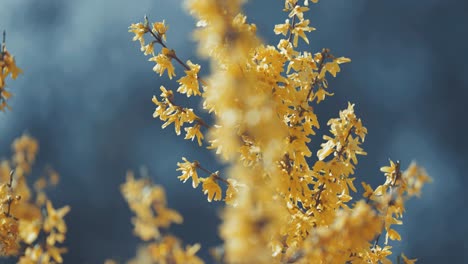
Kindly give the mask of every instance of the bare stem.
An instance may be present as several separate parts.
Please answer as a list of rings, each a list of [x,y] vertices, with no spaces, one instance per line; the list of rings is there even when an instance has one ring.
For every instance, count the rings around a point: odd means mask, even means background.
[[[2,57],[3,60],[3,54],[5,53],[6,49],[6,30],[3,30],[3,37],[1,49]]]
[[[9,183],[7,185],[11,190],[12,186],[13,178],[15,171],[14,169],[10,171],[9,178]]]
[[[292,32],[295,26],[296,21],[296,17],[295,15],[292,19],[292,21],[290,27],[288,38],[288,42],[290,42],[291,44],[292,38]]]
[[[296,15],[294,15],[291,22],[290,27],[288,38],[288,42],[292,43],[291,42],[292,38],[292,31],[294,30],[296,22]],[[299,5],[298,2],[296,2],[293,8],[294,8]]]
[[[9,193],[7,203],[7,212],[4,214],[8,217],[12,216],[11,215],[10,213],[11,211],[11,205],[13,201],[13,199]],[[9,179],[9,183],[7,185],[11,193],[13,178],[15,170],[11,170],[10,172]]]

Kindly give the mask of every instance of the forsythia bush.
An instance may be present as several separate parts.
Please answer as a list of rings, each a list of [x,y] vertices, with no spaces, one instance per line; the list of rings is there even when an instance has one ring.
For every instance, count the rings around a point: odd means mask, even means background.
[[[194,33],[200,57],[210,60],[210,71],[205,78],[200,77],[201,66],[189,60],[184,62],[166,42],[168,27],[164,21],[151,23],[145,16],[144,22],[130,25],[129,30],[141,44],[141,49],[155,64],[153,70],[161,76],[176,77],[175,64],[183,68],[185,74],[177,80],[177,90],[160,86],[161,94],[151,98],[156,107],[153,116],[163,121],[162,128],[174,125],[176,134],[185,133],[185,139],[196,140],[198,145],[215,150],[227,167],[221,172],[184,156],[177,165],[181,182],[190,181],[195,189],[200,186],[208,201],[224,201],[226,205],[223,211],[220,234],[225,244],[212,250],[214,260],[225,263],[390,263],[391,248],[389,240],[402,240],[394,225],[401,225],[406,200],[418,196],[424,184],[430,180],[425,171],[413,162],[405,171],[398,161],[383,167],[384,183],[374,187],[362,181],[363,198],[357,198],[353,174],[360,155],[367,155],[361,146],[368,132],[350,104],[327,123],[329,130],[314,158],[309,144],[320,126],[314,109],[332,94],[326,79],[340,72],[340,65],[352,61],[348,58],[334,56],[328,48],[314,54],[298,49],[299,40],[309,43],[306,33],[314,31],[305,15],[309,8],[309,1],[285,0],[284,9],[287,19],[274,27],[274,32],[282,37],[275,46],[265,44],[257,37],[255,25],[247,22],[247,17],[241,13],[242,0],[186,0],[186,7],[197,20],[197,28]],[[14,140],[12,159],[0,162],[0,257],[17,256],[20,264],[63,263],[62,254],[67,250],[59,245],[64,242],[67,227],[63,219],[70,209],[68,205],[56,210],[44,191],[58,183],[58,174],[51,168],[30,187],[27,182],[38,150],[38,142],[26,135]],[[187,245],[167,231],[171,225],[182,223],[183,219],[178,212],[168,207],[163,187],[152,183],[148,177],[135,178],[133,172],[128,172],[126,181],[120,189],[135,216],[132,220],[135,234],[144,242],[130,263],[196,264],[204,262],[197,256],[201,244]],[[5,80],[9,77],[15,79],[21,71],[6,48],[4,33],[0,61],[0,111],[8,108],[7,101],[12,95],[7,91]],[[213,116],[213,123],[206,121],[192,109],[179,104],[176,94],[201,98],[204,109]],[[412,263],[416,262],[402,254],[397,257],[399,262]],[[116,263],[107,259],[106,264]]]
[[[332,95],[326,77],[337,75],[341,64],[351,62],[348,58],[334,56],[328,48],[314,54],[298,50],[299,39],[309,43],[306,33],[314,30],[305,14],[309,9],[309,1],[285,0],[284,9],[288,18],[274,27],[274,32],[282,37],[275,46],[263,44],[256,34],[256,25],[248,23],[241,9],[242,0],[186,0],[187,9],[198,20],[194,36],[198,43],[198,54],[210,61],[210,74],[206,77],[200,78],[201,66],[189,60],[184,62],[166,42],[168,27],[164,21],[151,24],[146,17],[144,22],[130,25],[129,31],[135,33],[134,40],[140,42],[142,51],[155,63],[153,70],[160,75],[167,74],[170,79],[176,76],[174,63],[180,66],[186,71],[177,81],[178,89],[171,89],[161,86],[161,94],[152,98],[156,108],[153,116],[163,121],[163,128],[173,124],[178,135],[185,131],[185,139],[197,139],[198,145],[213,149],[229,165],[224,173],[211,170],[197,161],[183,157],[177,165],[181,182],[191,181],[194,189],[200,185],[209,202],[222,200],[227,204],[224,210],[220,234],[224,241],[223,247],[213,251],[218,262],[235,263],[389,263],[392,252],[388,241],[402,239],[393,226],[401,225],[405,202],[409,198],[419,194],[423,184],[430,180],[425,171],[413,163],[404,171],[399,162],[390,161],[390,165],[380,168],[386,178],[384,183],[374,188],[362,181],[363,199],[353,202],[352,192],[357,192],[353,177],[358,155],[367,155],[361,146],[368,131],[356,114],[351,103],[334,118],[328,121],[330,133],[324,137],[315,161],[311,162],[312,152],[308,145],[319,127],[319,122],[314,110],[320,102]],[[138,257],[130,263],[202,263],[194,254],[201,248],[198,244],[184,248],[178,239],[160,231],[173,223],[180,223],[183,217],[167,207],[162,187],[153,185],[146,179],[135,180],[131,172],[121,190],[136,216],[133,220],[135,234],[148,243],[138,251]],[[176,102],[176,92],[188,97],[201,96],[203,108],[214,116],[214,124],[209,124],[191,109]],[[397,260],[407,263],[415,262],[402,254]]]
[[[35,181],[32,189],[28,186],[27,179],[32,174],[32,168],[39,148],[38,141],[26,135],[24,135],[14,141],[12,145],[13,154],[11,159],[0,161],[0,257],[17,256],[19,264],[34,264],[63,263],[62,254],[66,252],[65,248],[59,245],[64,242],[67,227],[63,219],[70,209],[67,205],[59,209],[55,209],[46,194],[45,190],[58,184],[59,174],[50,168],[46,169],[44,174]],[[22,70],[16,66],[13,56],[6,49],[4,31],[0,60],[0,110],[8,108],[6,101],[11,95],[6,89],[6,80],[9,75],[14,80]]]

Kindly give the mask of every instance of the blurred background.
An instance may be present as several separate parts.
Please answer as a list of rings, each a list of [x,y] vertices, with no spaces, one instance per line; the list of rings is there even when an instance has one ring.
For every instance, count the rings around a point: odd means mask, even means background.
[[[190,159],[197,159],[214,171],[222,167],[213,154],[197,147],[196,143],[176,136],[172,127],[162,130],[160,121],[152,118],[154,107],[150,97],[160,93],[159,85],[176,88],[175,82],[158,76],[152,71],[153,63],[139,51],[139,44],[131,41],[133,35],[127,32],[129,24],[142,21],[145,14],[153,21],[165,19],[169,25],[168,45],[176,50],[180,58],[206,63],[196,58],[195,49],[190,33],[195,21],[183,10],[181,1],[157,0],[127,1],[123,0],[39,1],[0,0],[0,29],[7,30],[7,47],[25,73],[15,81],[7,81],[14,96],[9,102],[14,111],[0,114],[0,157],[9,157],[11,140],[26,132],[40,140],[40,149],[37,168],[51,164],[62,176],[60,185],[48,194],[56,206],[71,205],[72,209],[66,218],[69,228],[66,245],[70,251],[65,256],[65,263],[101,263],[107,258],[124,261],[134,256],[139,240],[132,235],[131,214],[119,191],[127,170],[138,170],[144,165],[155,182],[166,187],[170,207],[179,210],[186,219],[183,225],[174,227],[172,231],[187,243],[202,242],[202,256],[209,261],[207,248],[220,244],[217,229],[222,202],[208,204],[200,189],[194,190],[190,184],[183,184],[177,179],[176,164],[184,156]],[[366,180],[375,186],[385,179],[378,169],[387,164],[389,159],[401,161],[405,169],[413,159],[426,168],[435,181],[424,188],[422,198],[409,201],[401,230],[403,241],[395,244],[395,254],[403,252],[410,257],[417,257],[421,263],[462,263],[468,260],[467,226],[468,211],[464,208],[468,200],[463,188],[468,182],[461,172],[468,162],[467,112],[468,72],[466,49],[468,45],[468,2],[452,0],[403,1],[327,0],[311,6],[310,23],[318,30],[309,35],[310,45],[306,50],[316,52],[327,46],[335,55],[350,57],[353,63],[344,65],[338,77],[329,83],[334,95],[316,108],[322,127],[350,102],[356,103],[356,110],[369,132],[364,147],[369,155],[361,158],[356,175],[357,181]],[[256,0],[245,5],[249,20],[257,24],[258,30],[264,41],[275,46],[279,38],[273,34],[273,25],[284,21],[283,1]],[[322,139],[316,137],[312,146],[315,152]],[[208,68],[202,68],[202,74],[208,74]],[[180,98],[182,104],[190,104],[187,100]],[[192,103],[193,107],[200,108],[199,103]]]

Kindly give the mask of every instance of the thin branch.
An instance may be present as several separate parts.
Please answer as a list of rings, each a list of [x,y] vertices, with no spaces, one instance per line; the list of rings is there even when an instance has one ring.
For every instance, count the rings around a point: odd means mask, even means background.
[[[292,34],[293,36],[292,31],[294,30],[296,21],[296,16],[295,14],[290,25],[290,28],[288,38],[288,43],[289,41],[292,45]]]
[[[397,180],[397,178],[401,178],[400,163],[399,161],[396,162],[395,171],[395,179],[391,184],[388,192],[391,193],[393,192],[392,188],[394,188],[396,184]],[[374,249],[378,244],[379,240],[385,228],[385,219],[383,222],[383,227],[381,231],[374,240],[373,247]],[[393,202],[395,202],[391,198],[387,205],[385,216],[388,212],[388,209]]]
[[[320,198],[321,200],[321,195],[322,193],[325,189],[325,183],[321,183],[323,184],[320,184],[318,188],[319,190],[315,200],[315,207],[317,207],[321,202]]]
[[[9,183],[6,185],[10,188],[12,188],[13,177],[15,172],[15,169],[14,169],[10,171],[9,178]]]
[[[292,31],[294,30],[296,22],[296,15],[294,15],[291,22],[290,27],[288,38],[288,43],[289,41],[292,45],[291,39],[292,41]],[[297,2],[296,2],[293,8],[293,9],[300,4]]]
[[[228,185],[230,185],[230,183],[225,179],[220,176],[219,177],[219,172],[213,172],[201,166],[199,162],[197,161],[194,162],[194,163],[196,167],[197,168],[205,172],[211,176],[212,176],[217,180],[219,180],[223,182]]]
[[[329,49],[324,48],[321,53],[321,59],[320,59],[317,72],[318,72],[318,74],[314,79],[311,86],[309,91],[306,97],[306,102],[308,102],[311,94],[315,86],[318,82],[319,81],[318,77],[323,68],[325,60],[328,56],[330,51]]]
[[[352,123],[351,126],[347,132],[346,137],[345,135],[345,139],[344,141],[345,145],[343,145],[340,149],[337,154],[338,158],[340,158],[343,154],[345,150],[348,143],[349,135],[350,137],[352,130],[353,132],[354,127]]]
[[[185,113],[187,112],[186,108],[185,108],[174,103],[174,99],[172,95],[170,98],[166,98],[169,103],[173,106],[175,107],[180,111],[184,113]],[[206,123],[202,118],[197,116],[196,121],[198,124],[207,128],[211,128],[211,126]]]
[[[3,56],[6,51],[6,30],[3,30],[3,39],[1,48],[2,58],[3,60]]]
[[[162,47],[167,48],[168,48],[166,44],[163,41],[161,37],[158,33],[153,32],[153,30],[147,24],[147,29],[150,34],[155,38],[156,43],[160,44]],[[170,57],[175,59],[179,64],[187,70],[191,70],[189,66],[185,63],[177,56],[175,51],[173,49],[173,55],[170,56]],[[202,85],[207,86],[207,83],[200,77],[199,77],[197,73],[197,78],[200,82]],[[147,19],[146,16],[145,19]]]
[[[11,217],[11,205],[14,200],[9,193],[7,203],[7,212],[5,212],[5,214],[7,217]],[[11,193],[12,188],[12,184],[15,171],[16,170],[11,170],[10,172],[9,179],[9,183],[7,185]]]

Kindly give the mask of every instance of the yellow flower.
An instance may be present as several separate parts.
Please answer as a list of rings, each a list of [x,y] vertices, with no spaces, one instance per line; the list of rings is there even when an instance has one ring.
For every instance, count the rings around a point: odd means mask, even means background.
[[[202,187],[203,189],[204,194],[207,195],[208,202],[210,202],[213,200],[218,201],[222,199],[222,192],[221,188],[216,181],[215,178],[217,175],[217,173],[215,173],[206,178],[202,179],[203,183]]]
[[[202,141],[204,137],[200,130],[200,125],[198,124],[194,125],[196,126],[191,127],[187,127],[185,128],[186,134],[185,139],[191,139],[193,142],[193,140],[196,136],[198,143],[199,147],[200,146],[202,145]]]
[[[162,40],[166,41],[166,33],[168,29],[168,27],[169,26],[165,25],[165,20],[161,21],[163,22],[157,22],[153,23],[153,25],[152,30],[158,34],[162,39]]]
[[[150,43],[146,45],[141,47],[141,51],[143,51],[145,56],[146,55],[152,54],[154,57],[154,43],[153,41],[151,42]]]
[[[192,178],[192,184],[193,188],[196,188],[200,182],[197,172],[198,163],[197,161],[193,162],[194,163],[188,161],[185,157],[182,157],[183,163],[178,162],[177,165],[179,168],[175,170],[180,171],[182,171],[182,175],[178,177],[179,179],[185,183],[189,178]]]
[[[140,41],[141,46],[143,47],[145,43],[144,36],[149,30],[147,26],[146,26],[142,23],[134,23],[136,24],[131,24],[131,26],[129,28],[129,32],[131,32],[135,34],[133,41]]]
[[[364,188],[365,192],[363,193],[363,197],[370,199],[372,196],[374,192],[374,191],[370,185],[364,182],[361,182],[361,183]]]
[[[136,217],[132,218],[132,222],[134,226],[134,234],[144,241],[148,241],[152,239],[154,239],[160,236],[160,233],[157,227],[159,226],[149,219],[144,219]]]
[[[291,28],[289,19],[286,19],[284,24],[279,24],[275,25],[274,29],[274,33],[277,35],[281,34],[285,36],[286,36],[289,31],[290,28],[290,26]]]
[[[399,164],[398,162],[396,163],[390,160],[390,166],[387,166],[381,167],[380,171],[384,172],[384,173],[386,177],[386,183],[385,181],[384,185],[392,185],[396,184],[397,180],[401,180],[399,179],[397,179],[397,175],[401,172],[397,171],[397,164]]]
[[[304,18],[303,17],[303,12],[305,12],[309,10],[309,8],[307,7],[302,7],[299,5],[295,5],[295,6],[291,12],[289,13],[289,17],[291,18],[295,16],[297,16],[301,22]]]
[[[47,255],[51,257],[55,260],[54,261],[58,263],[62,263],[63,261],[62,254],[67,252],[66,248],[60,248],[53,246],[48,246],[47,249]]]
[[[46,232],[50,232],[54,229],[61,233],[66,233],[67,228],[65,222],[63,218],[70,210],[70,207],[68,206],[63,207],[57,210],[53,208],[51,201],[50,200],[46,202],[47,214],[47,216],[44,222],[44,227],[43,227]]]
[[[161,92],[162,92],[160,96],[163,98],[168,98],[166,99],[172,100],[173,96],[173,94],[172,90],[167,90],[164,86],[160,86],[160,88]]]
[[[160,74],[160,77],[167,70],[168,75],[171,80],[174,75],[175,77],[175,69],[171,62],[171,58],[163,54],[157,54],[159,55],[153,57],[149,59],[149,61],[153,61],[157,64],[153,67],[153,71]]]
[[[26,248],[24,255],[19,260],[18,264],[44,264],[48,263],[48,256],[44,256],[44,253],[42,247],[38,245],[33,246],[35,247],[30,247]]]
[[[307,19],[308,20],[304,20],[296,24],[292,31],[292,33],[294,36],[293,43],[295,47],[297,47],[298,41],[298,37],[301,37],[308,45],[309,43],[309,41],[307,37],[304,32],[310,32],[315,30],[315,28],[309,26],[309,20]]]
[[[186,94],[188,98],[189,97],[193,94],[194,95],[201,95],[201,93],[199,89],[198,77],[198,73],[200,69],[200,65],[196,64],[194,64],[190,61],[187,61],[187,65],[189,66],[190,70],[185,71],[186,75],[178,80],[177,81],[180,85],[177,91],[181,93]]]
[[[183,221],[183,217],[176,211],[168,208],[164,206],[156,206],[157,216],[154,221],[157,223],[157,226],[165,228],[169,227],[172,223],[181,224]]]
[[[15,139],[12,145],[14,152],[13,160],[17,165],[24,173],[28,173],[31,171],[31,167],[35,160],[35,158],[39,148],[38,142],[33,138],[25,134],[19,138]]]
[[[412,264],[416,263],[417,259],[409,259],[405,256],[406,255],[402,253],[401,256],[403,260],[404,264]]]
[[[33,220],[31,221],[20,219],[19,224],[19,230],[20,230],[19,234],[22,240],[28,244],[30,244],[35,241],[38,236],[41,229],[41,222],[37,220]]]
[[[238,202],[236,201],[239,190],[239,188],[244,187],[246,187],[243,185],[238,183],[236,180],[232,179],[228,179],[229,184],[227,189],[226,192],[225,200],[226,204],[232,205],[233,206],[237,206]]]
[[[5,69],[4,67],[5,72],[4,73],[6,77],[9,74],[11,74],[11,78],[14,79],[16,79],[18,75],[22,73],[23,71],[18,67],[17,66],[14,57],[7,51],[6,51],[3,57],[3,58],[5,65]]]

